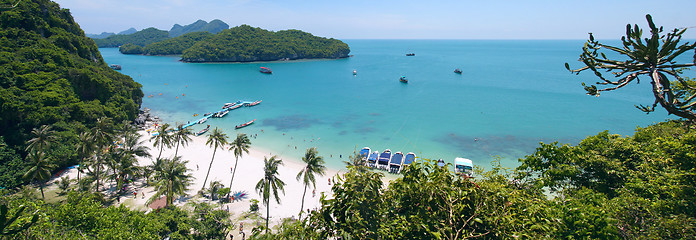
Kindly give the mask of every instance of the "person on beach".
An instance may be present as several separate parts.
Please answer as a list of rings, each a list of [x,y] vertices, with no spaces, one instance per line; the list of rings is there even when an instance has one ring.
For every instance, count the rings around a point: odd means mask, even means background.
[[[134,195],[134,199],[137,198],[137,191],[136,189],[133,193]]]
[[[331,178],[328,178],[328,185],[331,185]]]

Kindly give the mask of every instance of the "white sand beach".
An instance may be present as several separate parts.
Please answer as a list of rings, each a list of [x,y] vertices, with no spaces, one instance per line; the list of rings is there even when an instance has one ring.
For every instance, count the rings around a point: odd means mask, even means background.
[[[250,200],[255,199],[259,200],[259,211],[265,217],[266,207],[262,205],[260,195],[256,192],[255,187],[263,175],[264,157],[270,158],[269,152],[252,146],[247,154],[243,154],[239,161],[232,186],[232,192],[241,191],[246,192],[247,197],[242,200],[223,205],[223,209],[229,208],[234,218],[249,210]],[[281,203],[277,204],[272,197],[270,205],[271,225],[278,223],[280,219],[297,216],[300,210],[302,196],[305,186],[295,178],[303,167],[301,160],[284,158],[283,156],[276,156],[283,160],[284,165],[279,168],[279,178],[286,183],[285,194],[281,196]],[[213,149],[205,144],[208,135],[194,136],[188,145],[179,147],[178,155],[188,162],[187,166],[194,178],[193,184],[189,187],[188,196],[195,196],[202,187],[213,153]],[[226,148],[217,150],[206,185],[213,181],[219,181],[228,188],[232,173],[231,170],[234,166],[235,160],[234,154]],[[335,177],[339,170],[327,168],[326,174],[322,177],[317,176],[316,193],[313,197],[311,185],[308,189],[305,198],[304,209],[313,209],[319,207],[321,193],[331,194],[331,185],[328,184],[328,179]],[[138,195],[135,204],[144,206],[146,199],[154,194],[154,187],[149,187],[137,190],[139,194],[145,193],[145,199]],[[159,153],[159,149],[152,147],[150,142],[145,143],[151,147],[152,158],[140,158],[138,163],[142,166],[151,165],[154,159]],[[174,157],[175,147],[169,149],[165,148],[162,154],[163,159]],[[176,205],[184,205],[187,198],[174,200]],[[142,140],[149,139],[149,135],[141,130]]]

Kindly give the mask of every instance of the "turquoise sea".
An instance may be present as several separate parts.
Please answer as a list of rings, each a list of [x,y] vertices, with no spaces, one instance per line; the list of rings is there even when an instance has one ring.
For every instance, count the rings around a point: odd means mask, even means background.
[[[565,61],[578,68],[577,60],[584,42],[580,40],[363,40],[343,40],[350,45],[352,57],[345,59],[247,63],[211,63],[199,64],[178,62],[178,56],[141,56],[120,54],[116,48],[99,49],[107,63],[123,65],[122,71],[143,85],[143,105],[169,123],[185,123],[200,118],[191,116],[219,110],[224,103],[240,100],[264,100],[259,106],[234,110],[223,119],[210,119],[206,124],[223,129],[232,138],[239,132],[258,136],[251,139],[252,145],[274,154],[300,159],[307,147],[316,147],[331,167],[341,167],[349,155],[365,146],[381,152],[387,148],[393,151],[414,152],[420,157],[452,161],[456,157],[470,158],[477,165],[487,168],[496,155],[504,166],[513,167],[518,165],[517,159],[533,152],[540,141],[576,144],[583,138],[605,130],[622,135],[631,135],[637,126],[645,126],[669,118],[662,108],[648,115],[634,108],[635,104],[652,104],[649,79],[618,91],[605,93],[599,98],[585,95],[581,82],[593,83],[598,80],[590,73],[573,75],[564,68]],[[234,126],[257,118],[256,124],[234,131]],[[262,66],[272,68],[273,75],[262,74],[257,70]],[[405,76],[410,80],[408,84],[399,83],[399,76]],[[456,67],[465,71],[460,75],[452,72]],[[206,126],[194,125],[192,130],[197,131]],[[416,53],[411,58],[406,53]]]

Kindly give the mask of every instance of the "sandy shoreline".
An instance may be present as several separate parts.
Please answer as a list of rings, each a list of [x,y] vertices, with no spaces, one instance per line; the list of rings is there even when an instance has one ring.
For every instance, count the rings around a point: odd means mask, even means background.
[[[223,209],[229,208],[233,216],[239,216],[248,211],[251,199],[262,200],[254,188],[263,175],[263,157],[270,158],[269,151],[253,147],[253,142],[248,154],[243,154],[239,161],[232,186],[232,192],[241,191],[246,192],[247,196],[244,200],[222,205]],[[298,159],[293,159],[282,156],[276,156],[283,160],[284,165],[279,168],[279,178],[286,183],[285,194],[280,196],[281,200],[280,205],[272,200],[270,205],[271,221],[275,223],[284,218],[295,217],[299,214],[304,186],[301,182],[297,181],[296,177],[303,167],[303,162]],[[194,196],[201,188],[213,154],[213,149],[205,144],[208,135],[194,136],[187,146],[180,146],[178,154],[184,160],[188,161],[187,167],[194,178],[193,184],[189,187],[188,196]],[[231,170],[234,166],[235,160],[234,154],[226,149],[218,149],[215,156],[206,185],[213,181],[219,181],[228,188],[231,177]],[[331,194],[331,187],[328,183],[328,179],[335,177],[340,171],[336,169],[328,168],[325,175],[317,178],[316,193],[313,197],[311,185],[308,189],[305,198],[304,209],[312,209],[320,207],[320,193]],[[155,157],[151,158],[139,158],[140,166],[152,165],[153,160],[159,153],[159,149],[154,148],[149,141],[150,136],[144,131],[139,131],[142,136],[141,140],[146,140],[145,145],[151,147],[150,153]],[[153,187],[149,187],[137,191],[146,193],[145,200],[139,196],[136,200],[135,205],[144,204],[148,197],[155,193]],[[162,153],[163,158],[174,158],[175,147],[169,149],[165,148]],[[259,203],[259,212],[265,213],[266,207]],[[175,205],[184,205],[184,201],[175,201]]]

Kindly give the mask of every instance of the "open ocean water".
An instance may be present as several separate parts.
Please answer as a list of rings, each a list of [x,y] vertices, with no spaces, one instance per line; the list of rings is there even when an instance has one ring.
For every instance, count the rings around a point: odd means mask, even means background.
[[[652,104],[649,79],[613,92],[606,92],[597,98],[586,95],[580,82],[595,83],[598,79],[591,73],[571,74],[563,67],[566,61],[576,68],[582,65],[577,61],[584,40],[343,40],[350,45],[352,57],[346,59],[245,63],[182,63],[177,56],[144,56],[119,54],[117,47],[99,49],[107,63],[123,65],[122,72],[143,85],[143,105],[168,123],[185,123],[201,118],[191,116],[219,110],[224,103],[240,100],[264,100],[259,106],[234,110],[224,118],[210,119],[203,125],[193,125],[194,132],[204,128],[206,124],[223,129],[232,138],[240,132],[252,135],[251,144],[274,154],[300,159],[308,147],[316,147],[331,167],[341,168],[348,155],[366,146],[381,152],[388,148],[393,152],[414,152],[420,157],[452,161],[456,156],[472,159],[476,165],[488,168],[495,157],[499,155],[503,166],[516,167],[519,159],[533,152],[540,141],[577,144],[581,139],[605,130],[622,135],[631,135],[637,126],[643,127],[669,118],[662,108],[648,115],[634,108],[638,104]],[[257,118],[256,124],[236,131],[234,126]],[[258,73],[261,66],[272,68],[272,75]],[[407,76],[409,84],[399,83],[399,76]],[[455,68],[463,69],[463,75],[452,73]],[[409,57],[405,53],[416,53]]]

